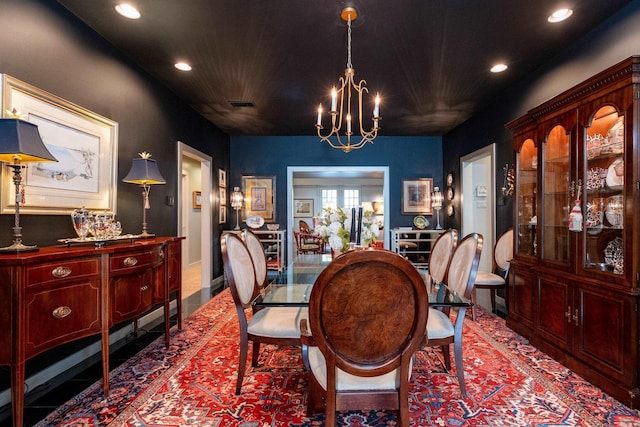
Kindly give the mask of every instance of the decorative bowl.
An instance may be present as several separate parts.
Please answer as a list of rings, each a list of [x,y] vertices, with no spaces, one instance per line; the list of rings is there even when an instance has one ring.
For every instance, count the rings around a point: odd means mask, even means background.
[[[268,230],[273,231],[275,231],[279,229],[279,224],[267,224],[266,226]]]

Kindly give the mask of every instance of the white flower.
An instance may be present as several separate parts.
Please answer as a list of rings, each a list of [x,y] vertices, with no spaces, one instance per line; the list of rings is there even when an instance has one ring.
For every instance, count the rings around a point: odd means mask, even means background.
[[[336,234],[329,236],[329,244],[332,249],[336,252],[338,252],[338,253],[343,251],[343,240],[341,237]]]

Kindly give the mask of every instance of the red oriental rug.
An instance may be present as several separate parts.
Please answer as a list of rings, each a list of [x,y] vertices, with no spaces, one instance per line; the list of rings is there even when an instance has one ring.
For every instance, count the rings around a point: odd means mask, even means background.
[[[302,365],[299,348],[266,347],[261,351],[260,367],[247,369],[241,396],[234,395],[238,355],[238,323],[230,295],[227,289],[185,320],[183,331],[172,330],[171,348],[165,349],[162,337],[124,364],[112,371],[110,397],[105,399],[99,381],[52,413],[38,426],[228,426],[251,427],[278,426],[322,426],[324,414],[306,415],[306,391],[307,377]],[[478,322],[465,321],[464,340],[465,372],[469,398],[461,399],[455,372],[448,372],[444,369],[439,349],[427,349],[417,353],[410,389],[411,426],[420,426],[640,426],[640,412],[629,409],[531,346],[527,341],[506,327],[502,319],[480,310]],[[339,414],[339,426],[396,426],[396,414],[379,411],[363,412],[354,411]]]

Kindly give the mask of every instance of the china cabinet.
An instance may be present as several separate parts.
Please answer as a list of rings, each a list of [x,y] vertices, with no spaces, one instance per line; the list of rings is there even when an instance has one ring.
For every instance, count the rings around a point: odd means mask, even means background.
[[[588,380],[632,408],[640,406],[640,392],[638,379],[639,353],[639,335],[640,263],[637,255],[640,248],[640,233],[636,223],[640,206],[639,155],[638,127],[640,123],[640,57],[631,57],[537,107],[506,125],[513,133],[516,156],[516,179],[514,223],[516,232],[508,293],[509,314],[506,324],[529,339],[534,344]]]
[[[130,241],[99,247],[91,245],[43,247],[37,252],[0,255],[0,301],[5,302],[5,309],[0,311],[0,365],[10,365],[13,425],[22,426],[24,402],[25,363],[29,359],[45,351],[77,339],[93,335],[100,335],[102,348],[103,387],[107,397],[109,389],[109,329],[118,324],[138,318],[155,307],[164,306],[165,344],[169,347],[169,304],[172,295],[178,301],[178,325],[181,329],[181,237],[163,237]]]

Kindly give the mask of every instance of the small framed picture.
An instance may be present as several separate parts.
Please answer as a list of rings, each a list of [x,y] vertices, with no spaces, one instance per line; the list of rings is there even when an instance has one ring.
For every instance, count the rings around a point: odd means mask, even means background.
[[[487,186],[485,185],[478,185],[476,189],[476,193],[477,197],[483,197],[481,198],[487,197]]]
[[[196,209],[201,209],[201,191],[194,191],[193,194],[193,208]]]
[[[219,208],[219,223],[222,224],[227,222],[227,207],[223,205],[222,204]]]
[[[294,217],[313,217],[314,207],[314,199],[294,199]]]
[[[218,184],[219,182],[219,187],[224,188],[226,188],[226,171],[223,169],[219,169],[219,177]]]
[[[404,215],[417,214],[432,214],[431,194],[432,192],[432,178],[417,178],[413,179],[402,179],[402,209],[401,213]]]
[[[223,187],[219,188],[219,202],[220,206],[226,206],[227,202],[227,197],[226,188],[221,188]]]

